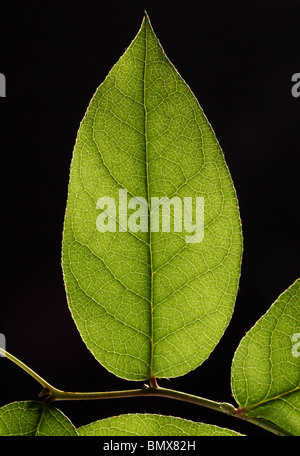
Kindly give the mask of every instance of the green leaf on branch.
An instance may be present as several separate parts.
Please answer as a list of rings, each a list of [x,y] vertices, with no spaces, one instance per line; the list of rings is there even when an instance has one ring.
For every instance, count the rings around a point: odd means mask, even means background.
[[[185,419],[169,416],[150,414],[127,414],[100,420],[81,427],[77,429],[79,435],[84,436],[239,436],[243,435],[234,431],[213,425],[193,422]]]
[[[146,15],[137,36],[97,90],[81,123],[73,155],[64,228],[62,262],[69,307],[83,340],[98,361],[115,375],[131,380],[145,380],[152,377],[176,377],[195,369],[208,357],[222,336],[231,318],[237,293],[242,252],[242,238],[238,204],[233,184],[220,147],[212,129],[192,92],[166,56]],[[152,198],[165,198],[163,208],[157,219]],[[195,216],[196,197],[202,204],[198,214],[202,215],[204,201],[204,226]],[[169,219],[163,219],[163,210],[169,208]]]
[[[37,401],[24,401],[11,403],[0,408],[0,436],[76,436],[77,432],[75,428],[68,418],[60,411],[54,407]]]
[[[274,423],[293,435],[300,435],[300,291],[300,278],[288,288],[274,303],[269,310],[253,327],[242,340],[234,356],[232,367],[232,388],[235,399],[248,416],[261,417]]]

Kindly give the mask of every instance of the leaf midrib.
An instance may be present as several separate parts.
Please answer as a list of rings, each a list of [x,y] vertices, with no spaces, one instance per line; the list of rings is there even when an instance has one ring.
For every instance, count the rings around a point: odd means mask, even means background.
[[[283,398],[283,397],[298,391],[300,391],[300,386],[298,386],[293,389],[285,392],[284,392],[272,397],[270,397],[254,404],[248,407],[245,407],[244,410],[249,411],[254,409],[271,401]]]
[[[39,420],[36,428],[34,436],[38,436],[40,431],[40,427],[44,418],[46,412],[46,408],[47,408],[46,404],[44,402],[43,406]]]
[[[146,101],[146,82],[147,60],[147,19],[145,15],[144,22],[144,47],[145,51],[144,56],[143,81],[143,96],[144,118],[144,127],[145,149],[145,167],[146,181],[147,199],[149,219],[148,231],[149,235],[149,240],[150,280],[150,361],[149,365],[150,367],[149,378],[153,378],[153,360],[154,344],[153,307],[153,256],[151,240],[151,214],[150,197],[149,174],[149,167],[148,144],[147,114]]]

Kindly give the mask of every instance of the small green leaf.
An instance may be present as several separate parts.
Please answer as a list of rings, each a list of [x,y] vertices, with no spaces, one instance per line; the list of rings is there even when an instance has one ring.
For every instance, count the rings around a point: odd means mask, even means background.
[[[234,431],[213,425],[193,422],[188,420],[176,417],[151,414],[126,414],[97,421],[81,427],[77,429],[79,435],[84,436],[239,436],[243,435]]]
[[[0,436],[74,436],[78,434],[75,428],[68,418],[60,411],[53,406],[44,404],[36,401],[24,401],[7,404],[0,409]]]
[[[234,396],[240,407],[244,409],[249,416],[258,416],[266,419],[274,423],[293,435],[300,435],[300,323],[300,278],[288,288],[274,303],[268,311],[243,338],[234,356],[232,367],[232,389]]]
[[[239,280],[242,249],[242,238],[238,204],[233,184],[221,150],[212,129],[192,92],[167,58],[146,16],[136,37],[95,93],[80,127],[73,155],[64,228],[62,262],[69,307],[79,331],[86,345],[100,363],[116,375],[131,380],[145,380],[151,377],[173,377],[182,375],[197,367],[207,358],[222,336],[232,316]],[[165,198],[159,213],[152,198]]]

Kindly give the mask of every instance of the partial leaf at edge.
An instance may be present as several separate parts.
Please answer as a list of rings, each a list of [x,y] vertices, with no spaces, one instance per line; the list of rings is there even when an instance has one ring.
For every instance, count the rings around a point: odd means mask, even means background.
[[[0,408],[0,436],[74,436],[78,435],[76,430],[71,422],[61,411],[54,407],[37,401],[21,401],[8,404]]]
[[[260,318],[254,326],[241,341],[235,353],[232,365],[232,390],[236,400],[249,416],[258,416],[266,419],[274,423],[293,435],[300,435],[300,350],[296,345],[300,338],[300,278],[284,292],[277,299],[266,314]]]
[[[232,316],[239,280],[242,249],[242,235],[237,198],[222,152],[212,129],[192,92],[167,58],[146,16],[136,37],[95,93],[80,127],[73,155],[64,228],[62,262],[69,307],[82,338],[89,349],[100,363],[116,375],[131,380],[145,380],[151,377],[176,377],[198,367],[209,355],[222,336]],[[150,205],[151,197],[204,198],[204,239],[199,243],[186,243],[186,231],[175,232],[172,217],[170,232],[143,232],[118,232],[123,225],[116,212],[116,232],[99,232],[95,225],[100,212],[97,203],[100,197],[110,197],[119,202],[119,192],[126,188],[128,202],[131,197],[143,197]],[[154,214],[148,213],[148,227]]]
[[[241,436],[243,435],[229,429],[203,423],[199,423],[176,417],[151,414],[126,414],[97,421],[81,427],[77,429],[79,436]]]

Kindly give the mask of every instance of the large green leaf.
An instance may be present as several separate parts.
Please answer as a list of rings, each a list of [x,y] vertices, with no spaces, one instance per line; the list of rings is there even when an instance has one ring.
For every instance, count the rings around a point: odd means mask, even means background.
[[[11,403],[0,408],[0,436],[73,436],[77,435],[76,429],[66,416],[60,411],[54,407],[37,401],[24,401]]]
[[[126,414],[97,421],[81,427],[77,429],[79,435],[84,436],[238,436],[243,435],[234,431],[213,425],[193,422],[188,420],[176,417],[151,414]]]
[[[200,365],[209,355],[222,336],[232,315],[238,284],[242,251],[242,239],[238,205],[234,187],[221,150],[211,127],[193,94],[167,58],[146,16],[136,37],[95,93],[80,127],[73,155],[64,228],[62,264],[69,306],[82,338],[95,357],[110,371],[119,376],[132,380],[143,380],[153,377],[172,377],[182,375]],[[163,211],[153,205],[153,198],[165,198]],[[167,214],[170,201],[177,207],[171,211],[169,227]],[[192,224],[198,227],[193,238]],[[204,231],[202,225],[204,200]],[[199,204],[196,218],[196,200]]]
[[[234,356],[232,367],[232,390],[236,400],[249,416],[259,416],[273,422],[293,435],[300,435],[300,318],[300,279],[299,279],[282,294],[281,294],[268,311],[243,338]]]

